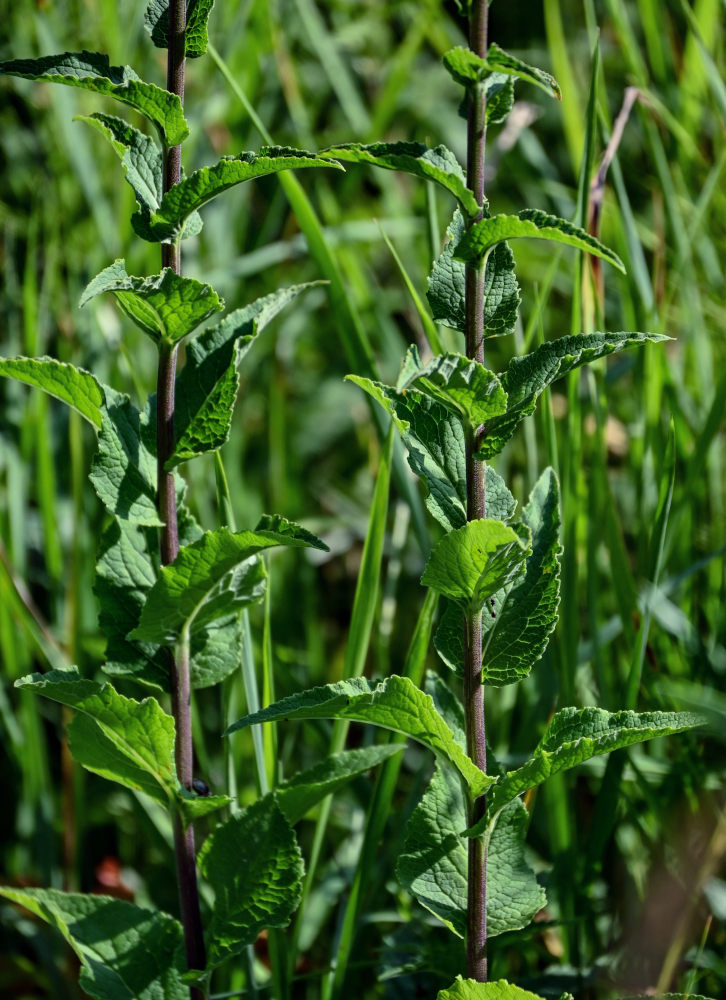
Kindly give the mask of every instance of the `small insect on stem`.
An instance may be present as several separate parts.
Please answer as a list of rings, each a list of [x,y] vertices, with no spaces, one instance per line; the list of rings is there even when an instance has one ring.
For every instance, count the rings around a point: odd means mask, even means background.
[[[210,789],[206,782],[201,779],[197,778],[192,781],[192,789],[197,795],[206,797],[211,795]]]

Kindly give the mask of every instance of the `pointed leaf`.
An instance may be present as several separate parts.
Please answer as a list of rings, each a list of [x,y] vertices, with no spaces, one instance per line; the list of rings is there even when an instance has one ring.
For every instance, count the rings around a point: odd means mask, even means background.
[[[157,211],[151,213],[148,223],[144,220],[144,228],[137,228],[138,234],[146,239],[159,242],[172,242],[181,236],[189,216],[224,191],[242,182],[286,170],[308,167],[328,167],[343,169],[338,163],[301,150],[284,147],[263,147],[259,153],[243,152],[235,156],[224,157],[216,165],[201,168],[167,191]]]
[[[521,574],[525,557],[531,553],[529,530],[519,531],[498,521],[484,519],[471,521],[443,537],[434,547],[429,557],[421,582],[454,601],[474,611],[478,611],[489,597],[510,583]]]
[[[483,983],[470,979],[459,978],[448,988],[439,992],[436,1000],[544,1000],[540,996],[510,984],[506,980],[501,980]],[[563,996],[560,1000],[568,1000],[568,996]]]
[[[701,726],[705,723],[700,716],[691,713],[659,712],[637,713],[629,711],[610,713],[602,709],[592,707],[581,709],[570,707],[557,712],[550,722],[532,758],[519,768],[506,774],[489,794],[487,805],[489,818],[514,798],[543,782],[552,775],[573,767],[595,756],[658,737],[676,733]],[[487,817],[468,832],[472,836],[480,834],[486,825]]]
[[[266,548],[282,545],[326,549],[325,545],[317,538],[293,523],[281,518],[275,521],[262,521],[259,530],[233,533],[226,528],[206,533],[197,541],[181,548],[173,563],[162,568],[159,577],[149,593],[138,626],[131,634],[131,638],[169,645],[178,642],[184,630],[192,634],[200,627],[258,600],[263,596],[264,567],[255,556]]]
[[[83,306],[96,295],[106,292],[113,293],[120,307],[155,343],[174,344],[190,333],[214,312],[222,309],[224,304],[211,287],[194,279],[178,275],[170,268],[164,268],[160,274],[144,278],[130,276],[126,273],[124,260],[119,259],[95,277],[85,289],[79,304]]]
[[[665,335],[641,333],[595,333],[563,337],[543,344],[529,355],[513,358],[500,379],[508,397],[507,412],[488,421],[485,435],[478,443],[477,458],[486,460],[501,452],[523,418],[534,412],[537,400],[542,390],[567,373],[585,364],[631,346],[668,340]]]
[[[499,215],[483,219],[470,227],[456,246],[454,258],[479,267],[493,248],[502,241],[520,238],[538,238],[568,245],[602,258],[624,273],[625,268],[619,256],[585,231],[565,220],[538,210],[525,210],[515,215]]]
[[[252,944],[263,929],[286,926],[301,897],[303,868],[302,857],[293,832],[273,796],[269,795],[259,800],[243,813],[218,826],[204,844],[199,857],[202,872],[214,890],[215,901],[212,913],[208,961],[211,968],[230,957],[241,953],[246,946]]]
[[[368,771],[405,748],[405,744],[383,744],[333,754],[315,766],[299,773],[276,788],[275,793],[278,804],[291,826],[295,825],[310,809],[327,796],[333,793],[356,776]]]
[[[487,125],[493,125],[500,124],[506,120],[514,105],[514,78],[502,72],[495,72],[487,75],[484,81],[486,89],[486,119]]]
[[[409,386],[414,385],[418,391],[435,400],[466,423],[473,434],[482,423],[506,412],[507,398],[498,377],[478,363],[460,354],[445,354],[433,358],[425,365],[410,373],[403,382],[399,382],[398,389],[404,393]]]
[[[422,799],[407,824],[404,847],[397,866],[397,875],[402,884],[428,909],[460,937],[465,937],[467,918],[468,857],[467,838],[462,834],[467,824],[467,808],[460,784],[450,769],[437,764],[435,773]],[[509,805],[500,816],[489,841],[487,872],[487,932],[490,937],[527,926],[547,900],[524,856],[524,844],[529,816],[520,801]]]
[[[465,232],[465,223],[461,212],[457,209],[447,230],[447,242],[441,255],[434,263],[428,282],[427,297],[435,320],[465,333],[465,279],[466,265],[454,257],[456,249]],[[516,323],[520,299],[519,287],[516,279],[513,254],[505,241],[497,244],[487,258],[484,291],[484,336],[491,337],[511,333]]]
[[[559,541],[560,516],[559,511],[559,484],[552,468],[544,472],[533,489],[529,502],[522,512],[523,522],[532,532],[532,553],[527,559],[524,577],[505,592],[500,592],[495,600],[495,618],[485,610],[483,616],[483,680],[487,685],[500,686],[513,683],[527,676],[535,663],[543,654],[556,624],[559,603],[561,547]]]
[[[423,693],[407,678],[394,675],[376,686],[362,677],[315,688],[287,697],[254,714],[241,718],[227,730],[227,735],[253,724],[267,721],[318,718],[346,718],[374,724],[410,737],[427,747],[455,767],[474,795],[481,795],[496,780],[482,773],[469,759],[459,746],[454,735],[438,713],[430,696]]]
[[[231,313],[215,326],[204,331],[188,345],[186,363],[176,381],[175,450],[168,463],[169,468],[207,452],[220,448],[228,438],[239,382],[237,366],[249,349],[258,333],[290,302],[300,294],[323,283],[315,281],[279,290]]]
[[[189,135],[189,129],[183,115],[182,105],[178,96],[166,90],[140,80],[130,66],[111,66],[107,55],[85,51],[74,53],[69,52],[33,59],[17,59],[0,63],[0,73],[35,80],[42,80],[81,88],[112,97],[132,107],[156,125],[168,146],[178,145]]]
[[[103,896],[60,892],[56,890],[0,888],[0,895],[24,907],[61,932],[82,963],[79,983],[86,994],[101,1000],[189,1000],[189,990],[181,978],[186,968],[182,927],[176,920],[161,911],[145,909],[124,901]]]
[[[21,358],[12,359],[0,358],[0,374],[39,388],[70,406],[98,429],[101,427],[104,404],[103,392],[98,382],[92,374],[83,370],[49,357],[33,358]]]
[[[456,197],[469,217],[475,217],[481,210],[473,194],[467,187],[464,171],[453,153],[443,145],[431,148],[421,143],[409,142],[363,144],[353,143],[333,146],[321,151],[320,156],[333,158],[346,162],[368,163],[382,168],[404,172],[433,181],[447,190]]]
[[[181,787],[177,797],[177,803],[185,826],[201,818],[229,805],[233,801],[228,795],[201,795]]]
[[[190,58],[194,58],[205,55],[208,41],[207,23],[215,0],[188,0],[186,16],[185,55]],[[168,49],[169,4],[169,0],[150,0],[145,13],[144,22],[154,44],[157,48]]]
[[[76,116],[75,120],[84,122],[102,134],[109,142],[121,160],[126,179],[134,191],[139,206],[151,210],[157,208],[163,196],[163,152],[152,139],[120,118],[102,113],[95,113],[89,116]]]
[[[101,684],[81,677],[76,667],[65,670],[53,670],[43,674],[32,674],[16,682],[16,687],[33,688],[52,700],[73,708],[93,721],[105,738],[104,753],[100,754],[93,742],[87,740],[95,727],[76,727],[72,734],[73,753],[82,765],[128,787],[139,788],[166,805],[170,796],[176,793],[177,782],[174,764],[174,722],[152,697],[139,702],[118,694],[109,682]],[[146,776],[142,786],[137,779],[142,771]]]
[[[488,48],[486,57],[482,58],[468,48],[456,47],[446,52],[443,57],[444,66],[455,80],[462,85],[468,87],[482,82],[487,74],[494,72],[516,77],[533,84],[552,96],[561,99],[561,91],[555,79],[550,74],[529,65],[505,52],[495,43],[491,43]]]

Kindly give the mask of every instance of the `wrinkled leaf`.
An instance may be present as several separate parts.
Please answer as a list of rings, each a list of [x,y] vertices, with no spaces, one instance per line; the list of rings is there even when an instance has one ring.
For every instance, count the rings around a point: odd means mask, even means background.
[[[183,115],[182,105],[178,96],[166,90],[140,80],[136,73],[128,66],[111,66],[107,55],[85,51],[46,56],[36,59],[17,59],[0,63],[0,73],[30,79],[47,81],[81,88],[112,97],[134,108],[157,126],[162,137],[168,146],[174,146],[182,142],[189,134],[189,129]]]
[[[303,868],[302,858],[294,833],[272,795],[268,795],[258,801],[243,813],[218,826],[204,844],[199,856],[200,868],[216,894],[212,913],[208,961],[211,968],[237,954],[254,942],[261,931],[269,928],[286,926],[301,897]]]
[[[435,400],[464,422],[473,434],[485,422],[506,412],[507,398],[496,375],[475,361],[459,354],[447,354],[434,357],[428,363],[410,371],[407,377],[397,385],[398,391],[405,392],[412,385],[423,394]],[[418,356],[417,348],[412,348],[413,353]]]
[[[491,43],[488,48],[486,57],[482,58],[470,49],[461,47],[456,47],[446,52],[443,57],[444,66],[454,79],[461,85],[469,87],[483,81],[488,73],[499,73],[513,76],[535,85],[553,97],[561,100],[561,91],[555,79],[548,73],[532,66],[508,54],[495,43]]]
[[[510,984],[504,980],[492,981],[487,983],[483,983],[470,979],[459,978],[448,988],[439,992],[436,1000],[544,1000],[540,996]],[[565,996],[560,1000],[568,1000]]]
[[[0,895],[28,909],[38,917],[59,930],[82,963],[79,984],[86,994],[99,1000],[175,1000],[189,1000],[189,991],[182,978],[186,965],[182,928],[177,920],[158,910],[147,910],[127,902],[103,896],[60,892],[56,890],[0,888]]]
[[[188,0],[186,14],[185,55],[190,58],[194,58],[205,55],[208,41],[207,24],[215,0]],[[152,41],[157,48],[168,49],[169,0],[149,0],[144,19],[145,27],[151,36]]]
[[[439,715],[430,696],[423,693],[408,678],[392,675],[377,686],[362,677],[315,688],[289,696],[253,714],[240,719],[227,730],[227,734],[257,723],[268,721],[317,718],[346,718],[374,724],[408,736],[427,747],[455,767],[474,795],[482,795],[495,779],[483,774],[469,759],[459,746],[453,733]]]

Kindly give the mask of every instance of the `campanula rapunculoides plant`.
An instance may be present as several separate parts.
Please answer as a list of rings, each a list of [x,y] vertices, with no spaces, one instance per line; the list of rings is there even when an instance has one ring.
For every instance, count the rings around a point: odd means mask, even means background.
[[[559,85],[550,75],[506,53],[487,37],[488,3],[469,0],[469,48],[458,47],[444,54],[444,66],[462,88],[468,143],[466,172],[447,148],[405,142],[337,145],[319,154],[340,161],[403,171],[436,183],[458,199],[445,247],[429,275],[428,298],[433,318],[464,335],[464,351],[422,359],[415,345],[407,352],[395,387],[350,375],[390,416],[407,446],[409,465],[424,483],[427,507],[446,532],[430,553],[421,582],[444,602],[433,644],[457,687],[463,687],[463,705],[433,677],[424,692],[407,676],[391,676],[378,684],[359,677],[292,695],[234,724],[231,732],[262,721],[326,718],[358,720],[396,731],[420,742],[436,754],[435,774],[409,822],[397,870],[399,881],[455,934],[466,939],[466,975],[438,995],[440,1000],[534,1000],[534,995],[502,981],[487,983],[487,938],[526,927],[545,903],[545,895],[524,857],[527,816],[522,796],[551,776],[600,754],[699,725],[698,717],[684,713],[565,708],[555,714],[529,760],[505,774],[486,751],[484,692],[525,679],[544,651],[558,619],[561,553],[558,479],[551,468],[542,473],[518,519],[512,494],[488,461],[500,453],[549,384],[581,366],[625,348],[668,338],[646,333],[589,333],[552,339],[497,374],[485,368],[485,340],[514,332],[520,299],[510,241],[527,237],[568,245],[625,270],[617,255],[580,227],[539,210],[524,210],[515,215],[492,215],[483,189],[486,125],[504,122],[513,105],[514,83],[518,78],[560,99]],[[340,996],[348,953],[333,955],[335,996]]]

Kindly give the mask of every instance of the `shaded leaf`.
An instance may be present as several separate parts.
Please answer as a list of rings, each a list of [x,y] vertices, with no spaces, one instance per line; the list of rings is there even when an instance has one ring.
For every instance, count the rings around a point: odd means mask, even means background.
[[[495,780],[481,772],[469,759],[459,746],[454,735],[438,713],[430,696],[423,693],[408,678],[392,675],[377,686],[362,677],[315,688],[289,696],[251,715],[244,717],[228,728],[227,735],[250,725],[267,721],[319,718],[346,718],[374,724],[410,737],[427,747],[455,767],[474,795],[482,794]]]
[[[207,23],[215,0],[188,0],[186,15],[185,55],[190,58],[195,58],[205,54],[208,42]],[[145,27],[151,36],[152,41],[157,48],[168,49],[169,0],[150,0],[146,9],[144,19]]]
[[[446,52],[443,57],[444,66],[454,79],[461,85],[468,87],[481,83],[487,74],[494,72],[516,77],[533,84],[552,96],[561,99],[561,91],[555,79],[548,73],[530,65],[504,51],[495,43],[490,43],[484,59],[470,49],[461,47],[456,47]]]
[[[200,868],[216,894],[212,913],[208,960],[211,968],[237,954],[254,941],[263,929],[286,926],[301,897],[303,869],[302,857],[293,832],[272,795],[268,795],[258,801],[243,813],[218,826],[204,844],[199,856]]]
[[[491,419],[487,424],[485,436],[478,441],[477,458],[486,460],[501,452],[523,418],[534,411],[538,397],[545,388],[567,373],[583,365],[628,347],[667,340],[665,335],[640,333],[595,333],[568,336],[544,343],[530,354],[512,359],[501,377],[501,382],[508,395],[507,412]]]
[[[229,805],[233,801],[228,795],[201,795],[180,787],[177,797],[177,804],[185,826],[204,816],[216,811]]]
[[[189,135],[189,129],[183,115],[182,105],[178,96],[166,90],[140,80],[136,73],[128,66],[111,66],[107,55],[85,51],[46,56],[36,59],[16,59],[0,63],[0,73],[30,79],[47,81],[81,88],[112,97],[132,107],[156,125],[167,145],[172,146],[179,144]]]
[[[493,125],[500,124],[506,120],[514,105],[514,81],[513,77],[501,72],[495,72],[487,75],[484,81],[486,89],[486,119],[487,125]]]
[[[453,153],[443,145],[431,148],[422,143],[410,142],[379,143],[366,145],[354,143],[333,146],[321,151],[320,156],[333,158],[346,162],[366,163],[382,168],[404,172],[435,182],[455,196],[469,217],[475,217],[481,210],[473,194],[467,187],[464,171]]]
[[[61,892],[56,890],[0,888],[0,895],[24,907],[61,932],[82,963],[79,984],[86,994],[99,1000],[187,1000],[190,992],[182,979],[186,967],[182,928],[178,921],[160,911],[147,910],[127,902],[102,896]]]

